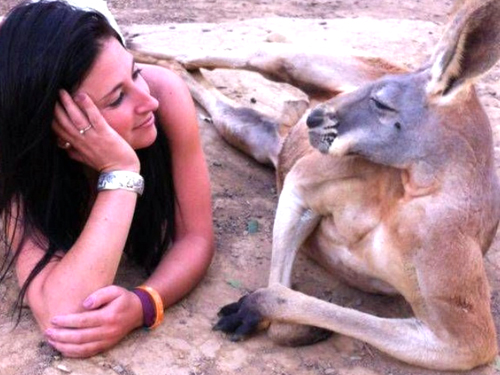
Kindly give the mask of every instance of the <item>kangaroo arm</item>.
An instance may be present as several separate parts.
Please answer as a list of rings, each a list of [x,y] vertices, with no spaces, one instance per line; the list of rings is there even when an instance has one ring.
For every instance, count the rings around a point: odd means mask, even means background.
[[[320,220],[321,216],[305,206],[305,204],[296,186],[288,179],[280,195],[274,224],[273,235],[273,246],[270,275],[269,280],[269,285],[277,283],[287,286],[291,286],[291,276],[293,264],[298,250],[316,227]]]
[[[248,307],[267,320],[319,327],[356,338],[365,342],[394,357],[411,364],[441,370],[459,369],[466,370],[491,360],[486,353],[481,359],[478,353],[473,354],[450,341],[439,337],[424,323],[415,318],[396,319],[392,318],[383,318],[333,304],[276,284],[267,288],[256,290],[245,302]]]

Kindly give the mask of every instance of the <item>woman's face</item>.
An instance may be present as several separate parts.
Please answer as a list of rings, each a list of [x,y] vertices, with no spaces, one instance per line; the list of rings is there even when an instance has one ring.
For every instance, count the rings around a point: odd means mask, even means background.
[[[158,107],[158,101],[150,95],[149,86],[143,78],[132,57],[115,38],[109,38],[104,43],[102,49],[89,73],[76,92],[85,92],[94,102],[109,125],[134,149],[145,148],[153,143],[157,134],[155,123],[154,112]]]

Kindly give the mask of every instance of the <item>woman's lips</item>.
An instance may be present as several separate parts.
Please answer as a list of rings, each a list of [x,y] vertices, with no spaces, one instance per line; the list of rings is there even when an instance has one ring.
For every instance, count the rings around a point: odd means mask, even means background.
[[[146,121],[145,121],[136,127],[135,129],[137,129],[145,127],[152,126],[154,123],[154,114],[151,114]]]

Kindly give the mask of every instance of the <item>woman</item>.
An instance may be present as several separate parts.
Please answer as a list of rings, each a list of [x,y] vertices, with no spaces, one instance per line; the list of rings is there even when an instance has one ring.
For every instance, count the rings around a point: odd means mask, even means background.
[[[7,253],[2,269],[3,276],[14,266],[21,288],[19,302],[26,300],[50,344],[67,357],[88,357],[112,347],[132,330],[143,325],[150,327],[160,324],[164,309],[179,300],[195,287],[207,270],[213,255],[213,238],[208,174],[200,142],[194,105],[186,87],[178,76],[162,68],[137,64],[123,46],[117,33],[100,13],[79,10],[59,1],[24,3],[11,10],[0,27],[0,207]],[[150,273],[141,287],[130,291],[112,284],[123,253]]]

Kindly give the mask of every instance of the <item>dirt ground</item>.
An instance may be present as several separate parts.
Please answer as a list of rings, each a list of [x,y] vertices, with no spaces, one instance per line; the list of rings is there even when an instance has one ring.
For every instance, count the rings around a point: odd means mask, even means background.
[[[380,0],[376,1],[364,0],[242,0],[235,1],[229,0],[107,0],[108,5],[120,24],[124,25],[137,24],[150,24],[208,22],[216,23],[254,18],[281,17],[308,19],[325,19],[367,17],[382,19],[399,18],[442,22],[455,1],[449,0]],[[16,0],[3,0],[0,5],[0,15],[4,13],[20,1]]]
[[[0,375],[51,375],[69,373],[87,375],[219,375],[241,374],[250,375],[431,375],[437,372],[416,368],[397,361],[359,341],[338,335],[316,345],[298,348],[278,347],[262,334],[240,343],[232,343],[219,333],[211,331],[218,309],[249,291],[265,285],[269,266],[273,218],[277,200],[273,171],[254,162],[224,143],[200,113],[200,130],[211,174],[215,232],[217,237],[217,254],[207,276],[198,288],[180,303],[166,312],[165,322],[156,331],[135,331],[115,348],[101,355],[85,360],[70,360],[62,358],[46,346],[29,312],[24,310],[20,325],[14,330],[9,308],[17,292],[13,279],[0,287]],[[348,46],[388,57],[413,68],[423,61],[436,41],[454,1],[416,0],[297,0],[264,0],[244,1],[222,0],[122,0],[107,2],[127,36],[144,45],[154,44],[176,54],[234,48],[243,43],[260,43],[275,39],[303,43],[315,40],[331,48]],[[386,317],[404,317],[412,312],[401,298],[373,296],[349,288],[304,257],[299,257],[294,272],[294,284],[297,289],[340,304]],[[267,83],[259,77],[221,71],[209,75],[226,93],[242,103],[266,103],[266,90],[275,90],[282,103],[287,99],[300,100],[300,95],[282,86]],[[491,120],[496,141],[497,168],[500,172],[500,67],[497,67],[479,82],[479,93]],[[496,326],[500,330],[500,243],[498,236],[485,260],[492,291],[492,305]],[[134,286],[142,279],[139,271],[124,263],[117,282],[125,286]],[[500,373],[500,361],[467,373],[474,375],[488,375]],[[0,4],[0,16],[19,1],[3,0]]]

